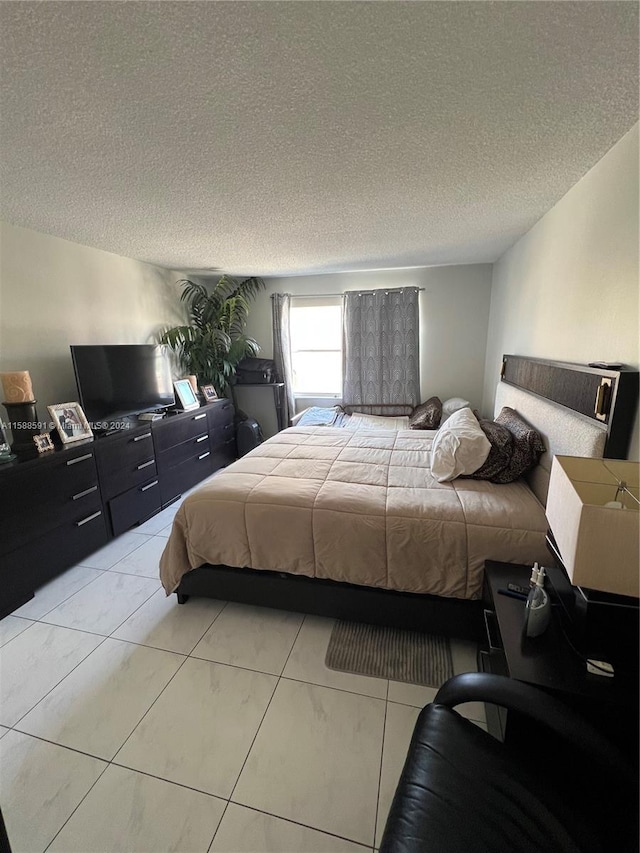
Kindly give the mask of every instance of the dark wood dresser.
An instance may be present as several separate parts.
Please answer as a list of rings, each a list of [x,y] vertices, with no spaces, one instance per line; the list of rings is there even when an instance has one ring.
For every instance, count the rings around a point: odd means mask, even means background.
[[[234,408],[228,399],[220,399],[197,410],[170,415],[158,421],[144,422],[133,419],[120,431],[88,441],[63,447],[34,458],[18,460],[0,466],[0,619],[32,597],[37,588],[120,534],[144,521],[175,501],[187,490],[236,458]]]

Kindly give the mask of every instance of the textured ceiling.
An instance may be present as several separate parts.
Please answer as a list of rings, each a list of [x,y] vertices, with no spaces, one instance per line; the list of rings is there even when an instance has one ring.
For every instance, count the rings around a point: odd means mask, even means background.
[[[537,220],[632,127],[638,112],[638,5],[634,2],[92,2],[0,2],[2,217],[12,223],[174,269],[220,268],[231,273],[268,275],[370,268],[493,261]]]

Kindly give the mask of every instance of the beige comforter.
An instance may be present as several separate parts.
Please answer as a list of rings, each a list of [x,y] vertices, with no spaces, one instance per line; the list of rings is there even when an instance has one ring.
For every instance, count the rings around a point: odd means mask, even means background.
[[[168,594],[176,589],[184,573],[205,563],[279,571],[370,586],[460,598],[477,598],[481,592],[484,559],[526,563],[547,559],[544,537],[547,526],[542,507],[523,480],[506,486],[465,479],[439,484],[430,474],[430,448],[434,432],[404,430],[397,432],[355,431],[322,427],[294,427],[281,432],[207,481],[184,501],[178,512],[160,564],[162,584]]]

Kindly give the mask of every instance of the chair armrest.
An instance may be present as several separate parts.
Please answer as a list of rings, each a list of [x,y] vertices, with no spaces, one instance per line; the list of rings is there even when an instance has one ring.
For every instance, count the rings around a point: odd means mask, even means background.
[[[629,783],[636,784],[635,775],[622,752],[585,720],[561,702],[539,689],[507,677],[483,673],[465,673],[449,679],[438,691],[433,703],[451,708],[466,702],[477,701],[498,705],[526,716],[560,736],[565,742],[588,754],[604,768],[618,774],[624,773]]]

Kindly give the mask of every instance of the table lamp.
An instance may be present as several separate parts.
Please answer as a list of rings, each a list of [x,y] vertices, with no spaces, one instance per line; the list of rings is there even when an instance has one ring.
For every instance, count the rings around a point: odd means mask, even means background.
[[[640,500],[639,487],[640,463],[623,460],[555,456],[552,465],[546,511],[546,515],[569,579],[573,585],[602,592],[638,598],[640,591]]]
[[[9,417],[9,425],[13,438],[11,448],[19,456],[29,457],[37,453],[32,437],[42,431],[37,417],[36,403],[29,371],[7,371],[0,373],[0,378],[5,399],[3,403]]]

